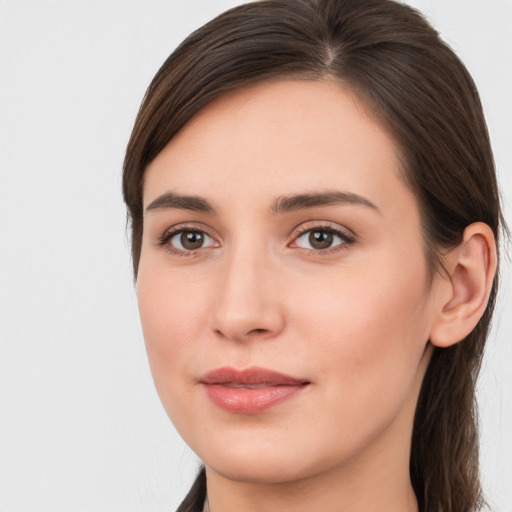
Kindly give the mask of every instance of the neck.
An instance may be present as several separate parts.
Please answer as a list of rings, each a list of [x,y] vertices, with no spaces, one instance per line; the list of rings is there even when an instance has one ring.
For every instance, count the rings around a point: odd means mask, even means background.
[[[410,481],[390,481],[386,477],[368,481],[362,486],[351,477],[344,482],[328,483],[325,477],[322,482],[308,481],[267,485],[247,483],[234,482],[208,472],[208,502],[211,508],[205,508],[210,512],[257,512],[281,512],[285,510],[292,512],[310,512],[315,509],[324,512],[418,512],[417,502]]]

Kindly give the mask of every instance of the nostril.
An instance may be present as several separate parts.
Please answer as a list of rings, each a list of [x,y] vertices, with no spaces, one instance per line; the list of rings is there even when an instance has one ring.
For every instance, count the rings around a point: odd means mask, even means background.
[[[251,330],[248,334],[250,335],[253,334],[259,334],[267,332],[267,329],[259,328]]]

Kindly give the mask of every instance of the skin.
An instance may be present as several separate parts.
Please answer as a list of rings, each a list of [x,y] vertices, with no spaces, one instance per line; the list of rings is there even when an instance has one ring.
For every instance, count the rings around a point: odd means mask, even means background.
[[[417,201],[402,179],[395,142],[355,96],[334,82],[281,81],[261,84],[233,93],[209,105],[182,129],[147,168],[144,185],[144,208],[168,192],[205,199],[215,212],[164,205],[146,210],[137,291],[142,325],[152,373],[164,407],[183,438],[205,463],[211,512],[252,511],[417,511],[409,476],[410,439],[415,405],[432,349],[429,339],[434,331],[443,337],[440,319],[448,310],[445,305],[457,298],[450,280],[440,275],[428,281]],[[207,372],[225,365],[240,369],[256,366],[275,370],[311,382],[302,393],[258,415],[232,414],[212,404],[199,380]],[[333,192],[354,194],[372,204],[338,202],[285,211],[271,211],[280,197]],[[326,250],[311,245],[308,229],[325,233],[325,228],[341,231]],[[194,251],[180,246],[180,230],[205,232],[204,244]],[[468,273],[459,272],[465,302],[468,297]],[[459,268],[457,251],[447,265],[454,276]],[[470,238],[479,251],[482,229]],[[160,242],[170,228],[179,234]],[[448,336],[445,345],[456,342]]]

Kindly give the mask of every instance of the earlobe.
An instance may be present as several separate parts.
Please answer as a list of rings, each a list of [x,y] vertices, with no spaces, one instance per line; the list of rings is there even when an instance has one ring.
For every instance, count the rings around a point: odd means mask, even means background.
[[[430,340],[433,345],[440,347],[448,347],[462,340],[474,329],[484,312],[487,305],[497,267],[497,255],[495,239],[492,230],[488,225],[478,222],[470,225],[465,229],[462,242],[453,250],[448,253],[445,258],[445,266],[449,274],[442,286],[444,291],[440,295],[440,300],[435,320],[430,333]]]

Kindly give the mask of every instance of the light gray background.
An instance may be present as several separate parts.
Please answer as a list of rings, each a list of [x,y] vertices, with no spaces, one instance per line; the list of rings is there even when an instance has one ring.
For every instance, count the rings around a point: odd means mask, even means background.
[[[146,361],[132,282],[127,239],[124,233],[125,214],[120,193],[120,176],[123,153],[141,99],[150,79],[170,52],[188,33],[220,11],[242,2],[234,0],[141,1],[0,0],[0,512],[145,512],[174,510],[189,486],[197,463],[171,426],[157,398]],[[509,223],[512,199],[512,29],[512,0],[410,0],[411,4],[421,8],[470,68],[480,90],[491,132]],[[482,422],[482,467],[486,490],[494,511],[512,512],[512,293],[510,263],[505,261],[502,297],[479,388]]]

